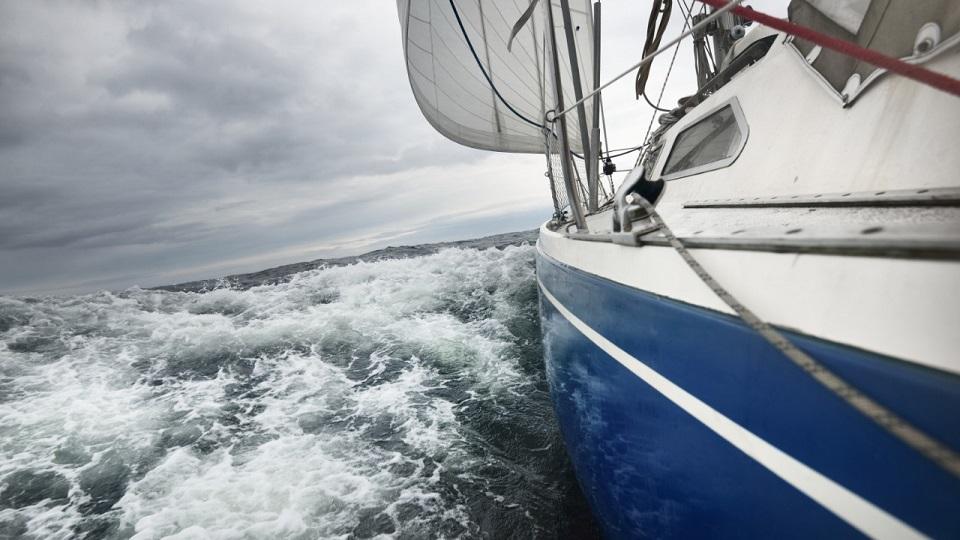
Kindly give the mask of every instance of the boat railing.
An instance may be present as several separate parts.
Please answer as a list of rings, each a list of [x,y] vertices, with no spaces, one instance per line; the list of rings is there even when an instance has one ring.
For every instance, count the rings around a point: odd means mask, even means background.
[[[559,222],[566,221],[569,216],[571,202],[567,194],[563,175],[562,156],[562,151],[558,136],[548,131],[545,136],[545,151],[547,163],[547,170],[545,174],[549,181],[554,207],[554,219]],[[573,177],[573,183],[578,192],[581,210],[585,214],[589,212],[585,202],[589,200],[588,183],[588,173],[586,161],[576,154],[571,152],[570,160]],[[601,207],[613,198],[614,192],[612,182],[608,185],[598,182],[598,193]]]

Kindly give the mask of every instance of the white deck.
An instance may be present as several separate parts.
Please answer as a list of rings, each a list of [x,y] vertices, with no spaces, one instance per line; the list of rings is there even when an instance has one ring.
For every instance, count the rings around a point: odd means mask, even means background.
[[[656,209],[678,237],[689,240],[688,247],[709,273],[757,315],[771,323],[806,334],[955,373],[960,373],[960,223],[960,204],[902,206],[725,208],[684,207],[695,201],[836,196],[886,197],[888,191],[915,190],[921,196],[928,190],[960,188],[960,99],[899,77],[887,75],[865,90],[852,107],[844,108],[794,49],[779,38],[763,61],[748,68],[673,126],[654,169],[655,177],[664,166],[672,137],[720,104],[736,97],[749,126],[749,137],[739,157],[728,167],[668,181]],[[628,286],[725,313],[732,311],[701,281],[672,248],[661,245],[626,246],[608,242],[574,240],[545,226],[541,230],[539,249],[558,261]],[[705,239],[818,246],[840,245],[867,246],[933,246],[929,251],[878,250],[870,256],[810,252],[776,253],[761,249],[692,249]],[[960,47],[953,46],[924,64],[931,69],[960,77]],[[611,231],[610,210],[587,217],[591,234]]]

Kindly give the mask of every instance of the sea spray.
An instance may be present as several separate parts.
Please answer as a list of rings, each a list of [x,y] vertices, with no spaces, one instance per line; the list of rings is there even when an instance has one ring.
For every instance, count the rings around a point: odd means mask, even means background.
[[[69,538],[175,538],[460,537],[551,537],[594,533],[566,460],[549,401],[540,349],[533,247],[526,245],[497,249],[453,248],[406,251],[403,256],[302,271],[257,285],[207,290],[131,290],[74,297],[0,298],[0,537]]]

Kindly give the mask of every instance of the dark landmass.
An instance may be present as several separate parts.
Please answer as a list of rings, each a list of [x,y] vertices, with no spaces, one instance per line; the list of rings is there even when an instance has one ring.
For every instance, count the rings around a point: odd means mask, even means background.
[[[483,249],[494,248],[501,249],[513,245],[532,244],[537,241],[538,230],[534,230],[506,233],[474,239],[407,246],[392,246],[355,256],[316,260],[279,266],[251,273],[231,275],[220,278],[200,280],[155,287],[150,289],[178,292],[202,292],[227,287],[238,289],[245,289],[261,285],[281,282],[298,273],[324,267],[347,266],[361,261],[368,262],[415,257],[434,254],[444,249],[451,248]]]

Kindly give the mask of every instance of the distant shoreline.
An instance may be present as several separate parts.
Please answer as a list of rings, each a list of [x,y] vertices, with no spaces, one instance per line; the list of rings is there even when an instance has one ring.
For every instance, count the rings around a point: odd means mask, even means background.
[[[227,286],[234,288],[245,289],[260,285],[282,281],[290,275],[323,267],[347,266],[361,261],[368,262],[415,257],[433,254],[447,248],[487,249],[492,248],[502,249],[508,246],[536,243],[538,231],[535,229],[494,235],[472,239],[424,244],[386,247],[355,256],[321,259],[278,266],[250,273],[228,275],[223,277],[190,281],[174,284],[151,287],[147,290],[161,290],[175,292],[202,292]]]

